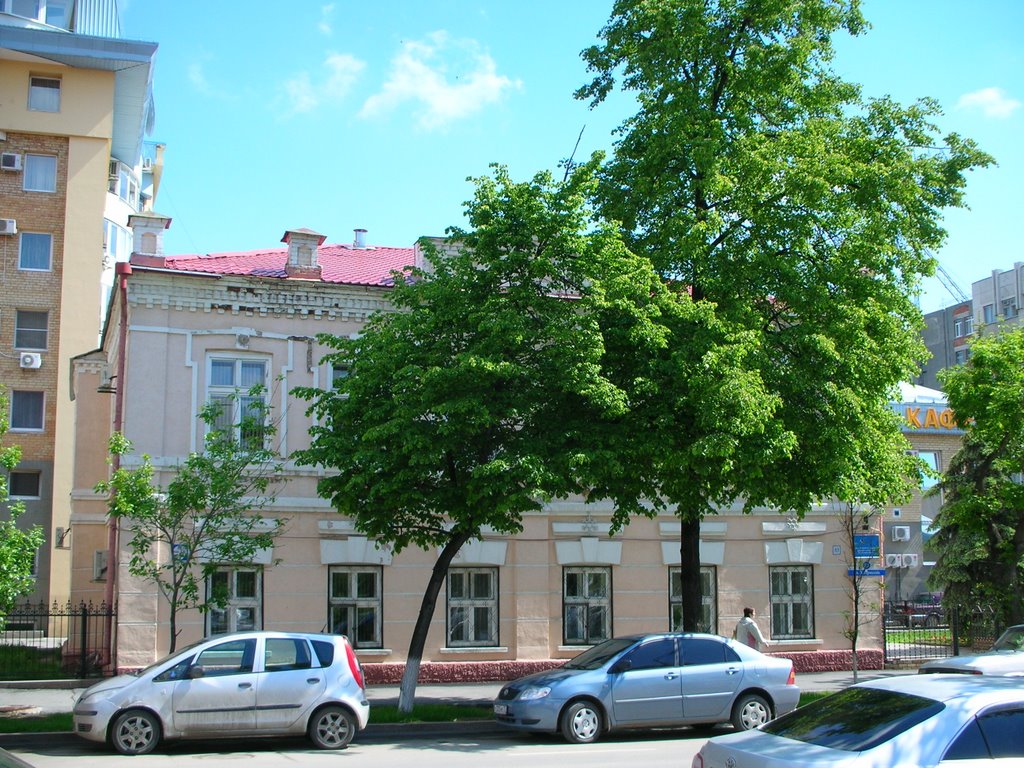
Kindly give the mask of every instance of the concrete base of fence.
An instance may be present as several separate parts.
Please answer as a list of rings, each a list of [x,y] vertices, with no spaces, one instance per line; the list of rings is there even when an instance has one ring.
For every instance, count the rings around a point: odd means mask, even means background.
[[[438,684],[455,683],[500,682],[511,680],[530,674],[556,668],[564,664],[565,660],[526,660],[518,661],[438,662],[423,662],[419,668],[418,682]],[[848,650],[820,651],[773,653],[767,655],[792,659],[794,668],[797,673],[852,671],[852,652]],[[369,685],[394,685],[400,683],[405,667],[404,663],[380,662],[362,663],[364,675]],[[884,653],[879,649],[858,650],[858,670],[876,670],[884,668]]]

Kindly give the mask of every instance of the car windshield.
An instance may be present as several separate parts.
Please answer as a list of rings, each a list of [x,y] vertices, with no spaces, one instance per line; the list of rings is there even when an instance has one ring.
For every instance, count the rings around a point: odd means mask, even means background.
[[[891,691],[868,688],[850,688],[814,702],[780,717],[764,726],[763,731],[782,737],[833,749],[856,752],[873,748],[942,711],[944,704],[932,699]]]
[[[639,638],[633,637],[627,638],[617,638],[606,641],[587,650],[572,659],[562,666],[566,669],[576,669],[587,670],[598,669],[623,651],[636,643]]]
[[[1003,633],[993,646],[993,650],[1000,651],[1019,651],[1024,650],[1024,626],[1017,626],[1009,629]]]

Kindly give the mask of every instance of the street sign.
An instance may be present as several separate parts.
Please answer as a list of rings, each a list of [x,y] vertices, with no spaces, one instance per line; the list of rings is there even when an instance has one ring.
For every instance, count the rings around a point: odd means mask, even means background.
[[[848,569],[847,575],[851,577],[860,576],[885,576],[885,568],[864,568],[862,569]]]
[[[878,534],[856,534],[854,537],[854,554],[855,558],[877,558],[880,554],[880,538]]]

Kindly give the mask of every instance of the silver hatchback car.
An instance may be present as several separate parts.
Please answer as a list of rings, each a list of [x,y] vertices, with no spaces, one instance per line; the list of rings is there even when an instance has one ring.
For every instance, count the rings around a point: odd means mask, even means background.
[[[220,738],[306,734],[318,748],[343,749],[368,722],[369,710],[361,668],[350,643],[344,636],[277,632],[248,632],[211,637],[178,651],[134,675],[121,675],[96,683],[81,694],[73,709],[73,732],[88,740],[109,742],[120,754],[132,755],[150,753],[163,738]]]
[[[770,657],[734,640],[710,634],[673,633],[615,638],[594,646],[556,669],[530,675],[504,685],[493,705],[496,722],[523,731],[560,732],[569,742],[590,743],[607,731],[629,728],[672,727],[730,722],[739,730],[751,729],[796,708],[800,696],[790,659]]]

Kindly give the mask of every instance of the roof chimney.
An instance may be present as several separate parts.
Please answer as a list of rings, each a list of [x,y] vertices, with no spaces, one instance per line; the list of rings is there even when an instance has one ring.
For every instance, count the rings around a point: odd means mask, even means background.
[[[318,262],[318,246],[323,243],[326,237],[312,230],[304,229],[287,230],[281,240],[288,244],[288,254],[287,263],[285,268],[287,277],[300,279],[319,280],[321,276],[321,267]]]
[[[128,224],[133,234],[132,257],[138,256],[160,260],[164,260],[163,241],[163,234],[170,225],[172,218],[151,212],[131,214],[128,219]]]
[[[358,228],[354,230],[354,238],[353,247],[359,249],[364,249],[367,247],[366,242],[366,237],[367,229]]]

